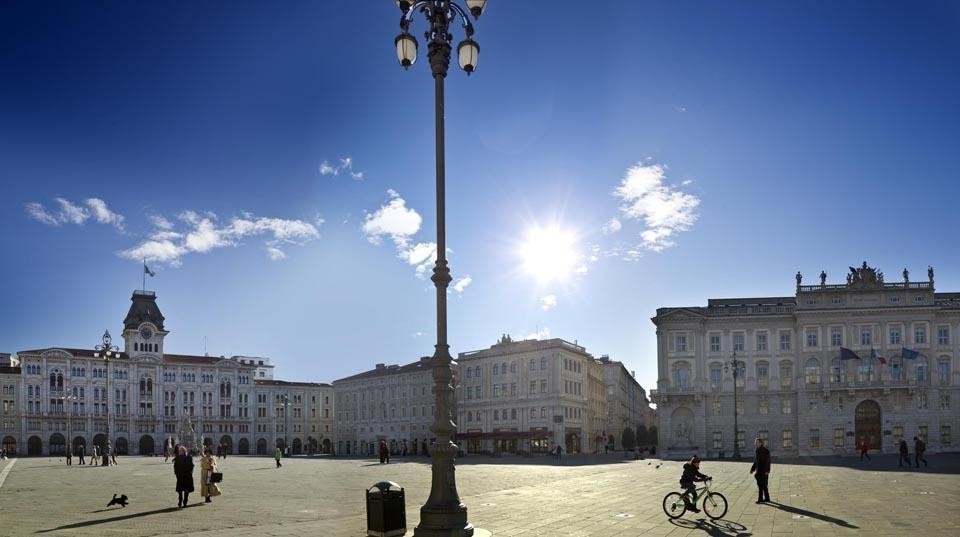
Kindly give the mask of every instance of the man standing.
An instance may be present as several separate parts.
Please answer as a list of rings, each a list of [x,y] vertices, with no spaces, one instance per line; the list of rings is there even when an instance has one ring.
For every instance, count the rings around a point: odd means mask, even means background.
[[[85,462],[85,448],[84,444],[81,443],[79,446],[78,452],[79,464],[84,466]]]
[[[899,442],[899,466],[902,467],[903,465],[903,461],[906,460],[908,468],[910,464],[910,460],[908,452],[908,447],[905,439],[901,438]]]
[[[69,466],[73,465],[72,464],[72,448],[68,443],[65,450],[66,464]]]
[[[919,467],[919,463],[922,459],[923,463],[926,468],[928,465],[927,461],[924,456],[925,449],[926,447],[924,442],[915,436],[914,438],[915,450],[915,461],[916,467]]]
[[[865,456],[869,462],[871,459],[868,452],[869,450],[869,444],[865,438],[861,436],[860,457],[861,462]]]
[[[750,470],[751,475],[755,473],[758,489],[758,499],[756,503],[758,504],[770,501],[768,486],[768,480],[771,464],[769,451],[763,444],[762,438],[756,438],[755,443],[756,448],[755,453],[755,460]]]

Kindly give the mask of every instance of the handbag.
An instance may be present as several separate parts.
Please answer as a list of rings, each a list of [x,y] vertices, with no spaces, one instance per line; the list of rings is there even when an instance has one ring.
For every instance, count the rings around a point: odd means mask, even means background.
[[[210,482],[213,483],[218,483],[222,482],[223,476],[222,472],[212,472],[210,475]]]

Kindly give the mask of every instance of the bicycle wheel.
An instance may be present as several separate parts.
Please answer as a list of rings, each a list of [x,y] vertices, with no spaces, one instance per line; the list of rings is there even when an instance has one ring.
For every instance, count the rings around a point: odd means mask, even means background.
[[[722,494],[715,492],[711,492],[704,497],[703,502],[703,510],[708,517],[712,519],[718,519],[723,517],[727,511],[728,506],[726,498]]]
[[[671,492],[666,495],[663,500],[663,509],[665,513],[669,518],[674,519],[683,515],[686,510],[686,504],[682,496],[679,492]]]

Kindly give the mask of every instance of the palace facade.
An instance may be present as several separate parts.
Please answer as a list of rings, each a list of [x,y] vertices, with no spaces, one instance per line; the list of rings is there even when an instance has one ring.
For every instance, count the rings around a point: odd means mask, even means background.
[[[330,445],[330,426],[332,422],[332,387],[327,384],[285,382],[258,378],[272,376],[270,364],[244,357],[232,358],[169,354],[164,351],[165,338],[168,334],[153,291],[135,291],[122,329],[123,347],[114,346],[108,331],[97,348],[47,348],[19,351],[19,368],[7,367],[2,370],[5,388],[9,377],[16,374],[17,398],[16,427],[7,428],[11,421],[4,417],[0,434],[11,453],[62,455],[69,444],[76,453],[82,447],[88,455],[94,446],[108,446],[118,454],[153,454],[179,442],[198,449],[202,445],[223,445],[228,453],[269,454],[278,446],[296,453],[322,450]]]
[[[933,268],[929,268],[926,281],[911,281],[906,269],[900,282],[884,282],[884,274],[864,263],[859,267],[850,267],[845,283],[827,284],[827,273],[821,272],[818,285],[803,285],[801,273],[797,273],[795,295],[778,297],[709,299],[706,306],[660,308],[652,319],[657,333],[658,385],[653,397],[658,406],[660,452],[669,457],[705,456],[730,457],[737,449],[748,457],[755,437],[765,438],[772,453],[784,455],[822,455],[852,453],[864,441],[882,453],[896,453],[899,440],[905,438],[912,449],[913,436],[922,438],[931,451],[957,451],[952,434],[960,425],[955,405],[960,394],[960,346],[960,293],[935,293]]]

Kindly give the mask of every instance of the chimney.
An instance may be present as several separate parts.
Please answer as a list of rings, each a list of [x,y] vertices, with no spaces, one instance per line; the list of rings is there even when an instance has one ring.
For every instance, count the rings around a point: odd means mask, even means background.
[[[386,368],[384,363],[377,363],[376,365],[376,369],[379,370]]]

